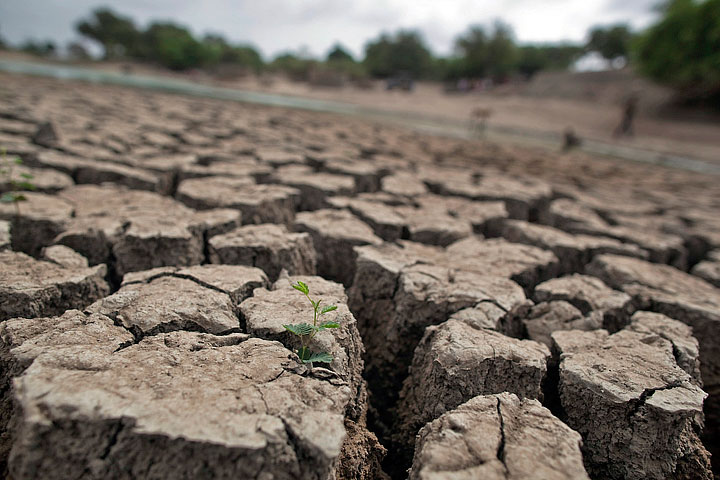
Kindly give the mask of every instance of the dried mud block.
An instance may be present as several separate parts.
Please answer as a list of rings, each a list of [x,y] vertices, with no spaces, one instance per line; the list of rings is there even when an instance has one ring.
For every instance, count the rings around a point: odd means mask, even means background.
[[[685,242],[680,236],[637,226],[610,225],[603,217],[598,214],[596,209],[569,199],[560,199],[552,202],[550,206],[548,217],[545,222],[555,227],[573,234],[583,234],[594,236],[611,238],[623,243],[627,249],[627,244],[633,244],[647,252],[649,261],[671,264],[682,269],[686,269],[688,258],[688,252],[684,244]],[[627,255],[629,253],[608,251],[604,253],[613,253]],[[641,257],[631,252],[630,256]]]
[[[271,167],[259,164],[253,157],[231,157],[226,160],[214,160],[212,156],[205,155],[198,160],[201,164],[184,167],[178,175],[179,182],[190,178],[213,177],[229,177],[252,178],[256,180],[263,180],[268,178],[273,170]]]
[[[415,199],[422,208],[438,210],[448,214],[452,217],[464,220],[470,222],[475,233],[482,234],[488,236],[500,236],[502,226],[504,221],[508,219],[508,212],[504,202],[498,201],[476,201],[461,197],[442,196],[429,194]]]
[[[596,277],[579,274],[575,274],[549,280],[535,287],[534,298],[535,302],[549,302],[562,301],[569,302],[584,315],[588,315],[594,312],[599,312],[603,323],[602,328],[606,328],[612,332],[617,331],[628,323],[629,317],[635,310],[631,297],[626,293],[612,289]]]
[[[197,155],[193,153],[164,153],[157,155],[162,152],[157,149],[150,149],[151,151],[140,159],[133,162],[131,166],[142,168],[154,173],[159,179],[158,189],[162,194],[173,195],[175,192],[181,172],[187,168],[191,168],[197,164]]]
[[[306,157],[302,154],[295,152],[291,152],[275,148],[259,148],[255,150],[255,156],[257,157],[261,164],[267,164],[276,167],[293,164],[306,164]]]
[[[350,308],[358,319],[360,332],[364,338],[369,338],[371,326],[375,325],[376,317],[386,315],[385,309],[393,307],[393,300],[401,270],[409,266],[420,263],[431,263],[444,261],[444,251],[440,248],[407,241],[400,241],[396,243],[385,243],[378,245],[355,247],[354,252],[357,258],[356,263],[357,267],[352,286],[348,291]]]
[[[204,235],[201,222],[196,221],[193,211],[171,198],[157,194],[108,185],[98,186],[84,185],[65,190],[58,195],[74,207],[75,217],[67,224],[67,228],[55,239],[55,243],[66,245],[87,257],[91,264],[115,258],[115,271],[120,275],[130,272],[168,265],[183,266],[202,263],[204,256]]]
[[[382,243],[382,239],[376,236],[370,227],[348,211],[329,209],[325,209],[312,212],[302,212],[297,215],[293,228],[296,231],[310,233],[317,255],[317,273],[322,276],[349,286],[352,282],[355,271],[355,254],[352,247],[372,244],[377,245]]]
[[[308,233],[291,233],[283,225],[267,224],[247,225],[224,234],[212,237],[209,241],[209,257],[211,262],[219,264],[246,265],[262,269],[273,281],[277,279],[282,269],[286,269],[289,275],[314,275],[316,271],[316,254],[311,237]]]
[[[559,260],[552,252],[532,246],[516,243],[512,243],[502,239],[484,239],[474,236],[452,243],[447,249],[448,264],[455,268],[508,278],[518,283],[528,290],[542,281],[556,276],[559,270]]]
[[[708,259],[698,263],[692,268],[691,273],[707,281],[716,287],[720,288],[720,251],[716,250],[708,254]]]
[[[222,292],[230,296],[233,306],[237,307],[244,300],[253,294],[254,289],[264,287],[270,284],[267,275],[259,268],[231,265],[197,265],[189,267],[179,268],[174,272],[172,276],[189,279],[208,288]]]
[[[276,223],[287,224],[291,223],[300,200],[300,191],[290,187],[279,185],[257,185],[244,180],[220,178],[216,177],[207,177],[203,178],[185,180],[178,186],[177,199],[190,207],[198,209],[221,208],[233,208],[242,211],[243,223]]]
[[[69,269],[76,268],[85,268],[89,267],[88,259],[68,247],[61,245],[53,245],[42,249],[41,256],[42,260],[48,261]]]
[[[73,179],[69,176],[61,172],[52,169],[30,168],[24,165],[14,165],[12,171],[12,176],[14,180],[24,180],[20,175],[33,175],[30,181],[34,186],[34,191],[45,193],[53,193],[68,187],[74,185]],[[14,188],[8,178],[4,177],[0,182],[0,192],[12,191]]]
[[[197,211],[193,215],[190,224],[190,228],[199,230],[203,232],[206,239],[232,231],[242,225],[242,212],[232,209],[212,209],[208,210]]]
[[[222,266],[210,265],[172,271],[157,271],[143,279],[140,275],[127,282],[115,293],[96,302],[87,308],[89,312],[100,313],[113,319],[140,337],[178,330],[198,331],[218,334],[241,330],[237,312],[237,304],[251,294],[253,289],[267,285],[267,277],[258,269],[240,266]]]
[[[443,479],[464,480],[484,479],[491,480],[556,479],[578,480],[589,479],[584,467],[580,449],[581,439],[579,434],[568,427],[555,417],[536,400],[526,398],[522,399],[511,393],[501,393],[496,395],[477,396],[425,426],[418,436],[413,464],[409,474],[410,480],[439,480]]]
[[[87,357],[83,350],[88,349],[108,354],[133,342],[133,336],[123,328],[114,325],[112,320],[101,315],[87,315],[77,310],[69,310],[61,316],[28,319],[20,318],[10,319],[0,324],[0,409],[0,476],[7,477],[7,458],[13,443],[13,433],[9,427],[13,416],[17,414],[13,401],[12,380],[21,374],[41,354],[51,354],[59,357],[66,356],[68,361],[75,361],[78,366],[82,366]]]
[[[153,172],[114,162],[94,160],[52,151],[46,151],[38,155],[36,160],[30,163],[37,166],[57,170],[73,178],[78,184],[98,184],[109,182],[135,189],[162,192],[160,180]]]
[[[592,332],[562,331],[553,333],[554,348],[559,354],[559,394],[565,423],[583,436],[583,451],[585,464],[590,474],[597,477],[619,479],[711,478],[709,455],[698,438],[703,424],[702,404],[707,394],[696,385],[690,375],[678,366],[674,357],[672,343],[656,335],[623,330],[610,336],[604,329]]]
[[[107,270],[105,265],[98,265],[90,268],[78,267],[66,268],[53,263],[37,260],[22,253],[11,251],[2,251],[0,255],[0,296],[3,300],[0,304],[0,320],[16,317],[32,317],[57,315],[74,308],[83,308],[94,301],[108,294],[110,289],[105,279]]]
[[[0,251],[3,251],[11,249],[11,226],[10,222],[6,221],[0,220]]]
[[[403,172],[400,172],[384,177],[381,182],[381,190],[386,193],[402,197],[413,197],[423,195],[428,193],[428,189],[425,184],[416,174]]]
[[[458,178],[443,175],[435,177],[426,178],[426,182],[434,193],[445,195],[465,197],[475,200],[500,200],[505,202],[510,218],[533,221],[542,216],[547,207],[552,196],[552,189],[548,184],[540,180],[528,178],[513,177],[492,172],[476,175],[466,172]]]
[[[576,234],[601,235],[610,225],[592,209],[573,200],[566,198],[562,198],[552,201],[549,206],[548,212],[541,220],[545,223],[567,232]]]
[[[446,212],[430,209],[417,208],[406,206],[398,206],[393,208],[404,220],[404,228],[407,232],[407,238],[412,241],[434,245],[446,246],[454,242],[473,235],[473,227],[469,221],[451,216]]]
[[[214,208],[232,208],[233,204],[232,200],[234,195],[237,195],[244,187],[255,184],[254,180],[249,177],[238,177],[211,176],[207,177],[191,178],[181,182],[176,193],[176,198],[187,206],[200,210]]]
[[[302,210],[316,210],[328,207],[328,197],[337,196],[347,196],[355,193],[355,181],[353,177],[345,175],[340,175],[328,173],[320,173],[311,171],[295,171],[295,169],[278,169],[280,170],[272,174],[272,182],[295,188],[301,192],[301,197],[299,207]]]
[[[676,269],[670,266],[654,264],[631,258],[609,255],[604,255],[596,258],[586,269],[587,273],[598,277],[611,287],[619,289],[632,296],[639,308],[664,314],[692,327],[694,336],[699,340],[702,377],[706,387],[712,390],[720,386],[720,290],[699,278]]]
[[[560,259],[562,271],[568,273],[573,273],[581,270],[594,256],[605,253],[630,256],[644,259],[648,259],[648,253],[634,244],[625,244],[617,240],[605,237],[598,237],[578,234],[572,235],[549,226],[541,225],[515,220],[509,220],[504,223],[501,234],[507,241],[526,244],[552,251]]]
[[[650,262],[669,264],[683,270],[687,270],[688,256],[688,252],[685,246],[685,240],[680,236],[652,230],[635,227],[615,226],[611,226],[602,234],[604,235],[624,242],[633,243],[637,245],[648,252]]]
[[[552,347],[551,333],[560,330],[579,330],[588,331],[603,328],[603,317],[601,312],[595,311],[585,315],[576,307],[565,301],[553,301],[540,303],[532,307],[526,317],[522,321],[528,338]]]
[[[384,265],[378,262],[374,265],[358,266],[353,306],[364,296],[365,305],[358,315],[363,315],[361,332],[368,352],[366,360],[366,375],[377,406],[385,417],[380,422],[390,425],[393,421],[390,410],[397,400],[397,391],[405,377],[415,349],[428,326],[444,322],[454,313],[486,303],[498,305],[505,313],[498,323],[510,325],[527,311],[528,303],[521,288],[510,280],[485,274],[450,269],[445,266],[418,263],[398,267],[397,274],[390,269],[383,271]],[[367,283],[383,284],[392,277],[394,272],[396,277],[389,297],[368,295],[374,287],[364,287]]]
[[[58,197],[40,193],[27,192],[23,194],[27,200],[19,203],[17,210],[14,205],[7,203],[0,203],[0,219],[10,223],[12,235],[12,248],[33,255],[38,255],[43,247],[51,244],[57,235],[64,231],[74,214],[74,206]]]
[[[491,330],[477,329],[459,320],[450,320],[437,326],[428,326],[422,339],[415,350],[414,357],[402,389],[397,409],[397,420],[394,438],[411,457],[415,435],[422,426],[476,396],[508,392],[527,398],[542,399],[542,383],[546,373],[550,350],[545,346],[531,340],[518,340]]]
[[[375,162],[365,159],[330,158],[322,162],[322,170],[330,173],[350,176],[354,179],[356,192],[374,192],[380,190],[381,179],[390,172],[387,168]]]
[[[629,324],[626,329],[644,334],[654,334],[669,341],[673,347],[673,352],[677,365],[688,373],[698,385],[702,387],[702,380],[700,370],[699,344],[690,327],[680,322],[658,313],[639,311],[632,316]]]
[[[38,145],[46,147],[52,147],[60,142],[60,135],[53,122],[46,121],[39,125],[32,137],[32,142]]]
[[[340,328],[327,330],[318,333],[310,346],[312,351],[324,351],[333,355],[333,362],[328,366],[340,379],[349,385],[353,393],[352,412],[348,412],[353,420],[364,418],[366,397],[365,382],[362,377],[364,349],[355,318],[347,307],[347,297],[342,285],[314,276],[293,276],[281,278],[273,285],[271,290],[260,288],[255,290],[252,297],[248,298],[240,304],[240,312],[246,324],[246,332],[253,336],[280,342],[294,352],[300,347],[296,337],[286,330],[283,325],[303,322],[312,323],[313,312],[312,307],[304,295],[291,287],[292,282],[303,281],[309,286],[311,299],[322,300],[322,305],[336,305],[338,309],[321,317],[321,321],[334,321],[340,324]]]
[[[350,397],[349,387],[294,373],[298,366],[291,358],[291,353],[279,344],[238,334],[222,337],[190,332],[174,332],[144,339],[111,355],[86,348],[82,365],[70,357],[45,356],[38,358],[15,382],[15,398],[21,413],[16,424],[16,441],[10,457],[10,473],[14,478],[35,479],[73,478],[85,475],[94,478],[229,478],[327,479],[335,469],[346,434],[343,423],[345,409]]]
[[[406,224],[405,218],[397,212],[394,207],[378,201],[372,201],[358,198],[338,197],[334,197],[328,200],[331,207],[336,208],[346,208],[371,227],[374,233],[379,237],[386,241],[394,241],[402,238]]]

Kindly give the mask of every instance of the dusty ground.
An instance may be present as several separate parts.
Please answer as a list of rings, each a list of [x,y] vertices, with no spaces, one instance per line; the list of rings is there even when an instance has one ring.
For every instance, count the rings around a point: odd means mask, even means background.
[[[715,177],[599,157],[437,137],[355,118],[4,74],[0,76],[0,146],[24,161],[13,172],[30,174],[38,189],[17,206],[0,205],[0,468],[14,478],[376,478],[444,478],[450,471],[465,478],[712,478],[708,456],[718,448],[720,381],[720,189]],[[315,296],[339,307],[332,315],[341,328],[320,332],[311,346],[334,356],[327,369],[303,365],[294,352],[298,345],[282,324],[308,319],[309,304],[289,283],[301,279]]]
[[[678,155],[716,164],[720,163],[720,124],[717,116],[693,115],[689,112],[669,111],[662,106],[672,97],[670,92],[625,72],[607,72],[578,74],[564,73],[541,74],[530,84],[499,88],[486,93],[446,94],[440,84],[419,82],[414,92],[385,91],[383,81],[375,81],[372,89],[361,89],[350,86],[339,88],[316,87],[303,82],[293,82],[279,75],[249,76],[235,81],[219,81],[208,75],[198,72],[188,74],[176,73],[150,66],[137,64],[132,67],[136,74],[157,75],[232,88],[346,103],[382,112],[419,116],[436,125],[452,125],[456,134],[469,123],[470,113],[477,107],[491,109],[487,135],[491,139],[554,149],[559,148],[562,133],[571,126],[581,138],[601,142],[600,149],[604,146],[636,149],[659,155]],[[639,93],[640,104],[634,137],[615,138],[612,133],[620,122],[623,100],[633,92]],[[125,64],[101,63],[78,65],[120,72]],[[3,57],[38,61],[23,54],[3,52]]]

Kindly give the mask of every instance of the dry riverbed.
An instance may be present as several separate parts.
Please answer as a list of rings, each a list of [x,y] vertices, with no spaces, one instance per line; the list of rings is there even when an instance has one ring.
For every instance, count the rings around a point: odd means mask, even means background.
[[[449,139],[339,116],[87,84],[1,74],[0,79],[0,143],[39,187],[17,206],[0,204],[0,471],[14,479],[116,478],[439,479],[612,478],[712,478],[710,455],[720,447],[720,192],[716,177],[575,153],[557,154],[483,142]],[[335,357],[327,368],[305,366],[293,352],[298,346],[282,325],[308,320],[312,310],[290,283],[301,279],[322,302],[337,305],[338,330],[322,332],[312,341]]]

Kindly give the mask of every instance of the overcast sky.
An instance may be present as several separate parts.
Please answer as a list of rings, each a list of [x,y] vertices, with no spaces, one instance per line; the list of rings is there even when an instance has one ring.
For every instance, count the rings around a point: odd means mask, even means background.
[[[510,24],[519,42],[554,42],[563,40],[582,41],[591,26],[625,21],[637,29],[647,26],[654,18],[653,7],[659,0],[107,0],[0,0],[0,36],[15,44],[30,38],[54,40],[62,45],[78,37],[73,25],[96,7],[106,6],[131,17],[142,26],[152,20],[167,19],[187,25],[196,34],[217,32],[236,42],[246,42],[255,45],[266,57],[304,46],[314,55],[324,55],[335,42],[340,42],[356,55],[361,54],[365,43],[383,31],[392,32],[399,28],[417,28],[422,32],[428,44],[437,55],[451,53],[454,38],[472,24],[490,25],[494,19],[500,18]]]

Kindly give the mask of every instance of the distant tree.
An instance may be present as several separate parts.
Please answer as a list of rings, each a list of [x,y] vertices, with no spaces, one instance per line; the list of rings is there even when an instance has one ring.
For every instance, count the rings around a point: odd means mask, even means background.
[[[528,78],[543,70],[566,70],[579,58],[584,49],[582,46],[566,44],[558,45],[526,45],[519,47],[519,57],[517,65],[517,70],[523,75]]]
[[[614,60],[622,57],[627,59],[633,35],[627,25],[620,24],[607,27],[595,27],[590,31],[588,41],[586,45],[586,50],[592,52],[597,52],[608,60]]]
[[[20,50],[26,53],[34,55],[47,57],[47,56],[54,56],[57,50],[56,45],[51,40],[42,41],[30,40],[26,41],[20,46]]]
[[[209,59],[206,46],[195,39],[186,28],[169,22],[153,23],[142,35],[142,57],[160,64],[174,70],[181,70],[203,66]]]
[[[90,54],[87,50],[81,43],[77,42],[70,42],[67,46],[67,51],[68,55],[71,59],[78,60],[87,60],[91,58]]]
[[[495,80],[502,81],[508,78],[516,67],[519,56],[517,47],[515,44],[512,31],[508,25],[498,21],[495,24],[493,36],[489,40],[487,44],[487,64],[488,74]]]
[[[470,77],[482,77],[489,76],[497,80],[504,80],[516,69],[519,53],[514,41],[511,29],[505,24],[499,21],[495,23],[492,35],[488,35],[482,27],[474,26],[465,34],[456,39],[456,50],[463,59],[464,65],[464,75]]]
[[[720,103],[720,0],[672,0],[665,5],[660,21],[639,36],[634,46],[634,57],[639,67],[640,72],[660,82],[676,88],[685,100],[706,102],[717,107]]]
[[[383,34],[376,40],[369,42],[365,48],[365,58],[363,62],[370,75],[377,77],[387,77],[401,73],[408,74],[416,78],[426,77],[430,73],[432,65],[432,56],[425,44],[419,32],[408,30],[400,30],[394,35]]]
[[[336,43],[328,54],[326,60],[328,62],[347,62],[345,61],[353,62],[355,61],[352,55],[345,50],[340,44]]]
[[[257,50],[250,46],[244,45],[233,45],[226,41],[223,36],[216,34],[210,34],[205,36],[202,42],[204,53],[204,64],[210,66],[219,64],[234,65],[257,71],[261,70],[264,64],[261,56]]]
[[[118,15],[108,8],[101,8],[94,11],[89,19],[80,21],[76,26],[77,31],[84,36],[99,43],[104,48],[104,59],[110,59],[127,56],[137,56],[140,45],[140,34],[131,18]]]
[[[488,67],[488,37],[483,27],[479,26],[472,26],[467,33],[457,38],[455,44],[455,48],[462,60],[461,76],[482,77],[486,76]]]
[[[270,66],[272,70],[283,72],[291,79],[297,81],[307,81],[310,77],[312,70],[317,63],[315,60],[290,53],[285,53],[278,56],[271,62]]]

